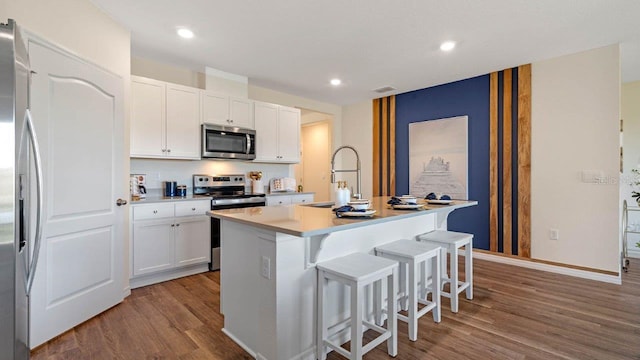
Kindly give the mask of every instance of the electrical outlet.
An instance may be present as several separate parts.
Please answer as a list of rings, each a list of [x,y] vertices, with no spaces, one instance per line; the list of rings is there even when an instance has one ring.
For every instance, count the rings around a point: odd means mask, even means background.
[[[552,240],[558,240],[559,238],[559,230],[557,229],[550,229],[549,232],[549,238]]]
[[[263,256],[261,258],[261,276],[262,276],[267,279],[271,279],[270,268],[270,258]]]

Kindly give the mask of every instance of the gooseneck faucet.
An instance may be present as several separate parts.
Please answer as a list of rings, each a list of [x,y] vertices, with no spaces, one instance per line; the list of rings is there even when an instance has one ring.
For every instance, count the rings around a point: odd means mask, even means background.
[[[362,199],[361,188],[361,164],[358,152],[354,147],[345,145],[336,149],[332,156],[331,163],[331,183],[335,183],[335,172],[356,172],[357,176],[357,183],[356,192],[352,196],[357,199]],[[357,166],[356,169],[346,170],[335,170],[335,158],[338,152],[344,149],[348,149],[352,150],[355,154],[357,162]]]

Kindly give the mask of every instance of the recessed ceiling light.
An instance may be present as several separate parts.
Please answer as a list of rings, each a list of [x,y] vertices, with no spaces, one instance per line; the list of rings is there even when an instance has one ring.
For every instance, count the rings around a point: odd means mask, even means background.
[[[451,41],[445,41],[447,42],[443,42],[440,46],[440,49],[443,51],[450,51],[455,48],[456,44],[455,42]]]
[[[187,39],[193,38],[194,37],[194,33],[190,30],[186,28],[180,28],[177,30],[177,34],[181,37]]]
[[[336,78],[331,80],[330,81],[331,85],[336,86],[337,86],[341,84],[341,80]]]

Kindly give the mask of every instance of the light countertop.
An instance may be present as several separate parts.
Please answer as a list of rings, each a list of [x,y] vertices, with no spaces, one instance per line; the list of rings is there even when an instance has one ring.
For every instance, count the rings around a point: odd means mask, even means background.
[[[293,192],[266,192],[265,195],[268,196],[274,196],[293,195],[313,195],[316,193],[312,192],[295,192],[291,191]]]
[[[294,205],[244,208],[240,209],[217,210],[208,212],[211,217],[242,223],[247,225],[301,237],[320,235],[379,223],[436,213],[448,213],[456,209],[468,207],[477,205],[477,201],[454,201],[448,205],[434,205],[426,204],[421,210],[394,210],[386,203],[390,197],[373,197],[370,208],[376,210],[374,216],[367,218],[351,218],[347,217],[337,218],[331,208],[321,208],[304,205]],[[423,203],[424,199],[418,202]]]
[[[148,196],[144,199],[133,201],[131,201],[131,205],[147,204],[154,203],[182,201],[190,201],[205,200],[210,201],[212,198],[209,196],[194,196],[190,194],[184,197],[176,197],[154,196]]]

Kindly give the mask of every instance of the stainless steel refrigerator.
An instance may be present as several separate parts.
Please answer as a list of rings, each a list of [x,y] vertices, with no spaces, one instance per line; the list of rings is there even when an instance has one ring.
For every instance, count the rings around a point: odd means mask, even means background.
[[[40,168],[40,159],[36,136],[29,110],[29,88],[30,70],[27,50],[17,25],[12,19],[5,24],[0,24],[0,360],[29,359],[29,294],[36,268],[42,229],[42,180]]]

